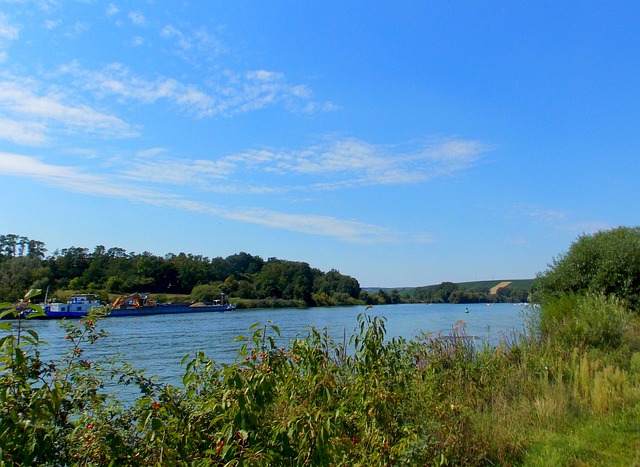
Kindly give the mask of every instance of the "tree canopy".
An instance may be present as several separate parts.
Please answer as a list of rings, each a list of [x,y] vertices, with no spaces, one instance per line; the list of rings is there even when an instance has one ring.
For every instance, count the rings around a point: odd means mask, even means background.
[[[122,248],[99,245],[92,249],[73,246],[55,251],[46,258],[44,243],[13,234],[0,236],[0,300],[15,300],[23,295],[25,290],[34,287],[44,289],[48,286],[51,290],[98,291],[115,294],[137,292],[164,294],[194,294],[200,299],[225,293],[230,298],[290,300],[310,306],[346,303],[359,298],[360,286],[357,280],[333,269],[326,273],[305,263],[272,258],[265,261],[261,257],[242,252],[230,256],[213,258],[182,252],[158,256],[146,251],[142,253],[128,252]]]
[[[546,271],[539,274],[534,287],[536,300],[541,301],[568,293],[593,293],[605,295],[614,295],[625,302],[632,309],[637,311],[640,307],[640,227],[619,227],[605,231],[601,231],[591,235],[582,235],[572,244],[567,252],[554,259]]]

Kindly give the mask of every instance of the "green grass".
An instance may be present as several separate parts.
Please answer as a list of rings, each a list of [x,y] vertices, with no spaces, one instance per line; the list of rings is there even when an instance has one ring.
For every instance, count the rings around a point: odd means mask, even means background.
[[[568,466],[577,465],[604,466],[640,466],[640,411],[637,405],[622,412],[596,416],[590,415],[585,415],[573,417],[556,430],[542,430],[532,435],[534,439],[528,449],[523,462],[523,466]]]

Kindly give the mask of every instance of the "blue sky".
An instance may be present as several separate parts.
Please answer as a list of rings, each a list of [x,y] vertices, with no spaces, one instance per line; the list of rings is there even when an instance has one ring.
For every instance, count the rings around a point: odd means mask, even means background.
[[[224,257],[242,251],[258,256],[304,261],[325,271],[333,268],[357,278],[363,286],[416,286],[450,281],[531,278],[581,234],[622,225],[637,226],[640,194],[640,2],[484,2],[224,1],[0,1],[0,233],[15,233],[46,242],[47,248],[117,246],[131,252],[188,253]]]

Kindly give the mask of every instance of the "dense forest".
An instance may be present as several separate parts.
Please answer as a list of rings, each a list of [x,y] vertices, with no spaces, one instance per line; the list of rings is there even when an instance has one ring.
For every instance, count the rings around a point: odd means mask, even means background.
[[[211,301],[223,294],[240,307],[298,307],[366,304],[371,305],[413,302],[444,303],[525,302],[533,281],[515,281],[492,295],[489,289],[499,281],[454,284],[449,282],[423,287],[399,289],[376,289],[362,290],[358,281],[333,269],[327,272],[311,267],[308,263],[272,258],[266,259],[243,252],[223,258],[181,253],[158,256],[149,252],[136,253],[117,247],[96,246],[92,249],[74,246],[54,251],[48,256],[45,243],[14,234],[0,235],[0,301],[15,301],[31,288],[49,290],[49,297],[65,301],[71,293],[96,293],[105,302],[117,295],[138,292],[152,294],[159,301],[176,300]]]
[[[265,261],[261,257],[242,252],[226,257],[209,258],[204,256],[183,253],[158,256],[148,252],[134,253],[117,247],[109,248],[99,245],[92,249],[73,247],[56,250],[47,257],[45,243],[14,234],[0,235],[0,300],[17,300],[29,288],[50,289],[50,295],[63,300],[71,292],[95,292],[107,301],[109,295],[136,292],[152,293],[161,300],[173,295],[189,295],[191,300],[209,301],[225,293],[228,298],[255,301],[261,306],[306,306],[362,303],[360,284],[356,279],[333,270],[324,273],[306,263],[270,258]]]

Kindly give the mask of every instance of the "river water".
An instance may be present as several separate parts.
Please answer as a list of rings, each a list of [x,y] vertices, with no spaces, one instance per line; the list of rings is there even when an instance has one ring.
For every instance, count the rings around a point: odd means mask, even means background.
[[[466,333],[494,344],[501,339],[523,331],[525,306],[510,304],[469,304],[465,305],[443,304],[401,304],[378,306],[366,310],[364,306],[299,309],[274,309],[242,310],[220,313],[204,313],[112,318],[104,319],[99,326],[110,334],[107,338],[99,340],[87,350],[86,358],[91,359],[120,355],[137,369],[145,369],[147,375],[156,375],[161,381],[180,385],[183,369],[180,364],[183,357],[201,350],[209,357],[220,363],[232,363],[241,344],[233,339],[240,335],[250,336],[249,326],[257,322],[265,324],[269,321],[280,328],[281,337],[277,338],[278,346],[286,346],[290,339],[307,335],[309,325],[321,330],[325,328],[335,341],[341,342],[346,334],[347,340],[356,327],[358,313],[386,317],[387,338],[403,337],[408,340],[424,332],[450,334],[453,325],[461,319],[466,323]],[[64,339],[66,334],[58,320],[28,320],[23,323],[24,328],[35,330],[47,344],[41,348],[44,360],[58,360],[69,348],[70,343]]]

